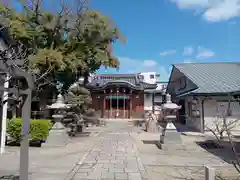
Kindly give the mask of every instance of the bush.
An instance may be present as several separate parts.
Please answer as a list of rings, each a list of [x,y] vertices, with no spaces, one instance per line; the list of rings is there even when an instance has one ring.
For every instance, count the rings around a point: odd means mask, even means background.
[[[30,123],[30,140],[37,141],[45,141],[49,133],[49,131],[52,125],[50,120],[38,119],[34,120],[31,120]],[[17,141],[20,141],[21,129],[22,119],[18,118],[15,118],[8,121],[7,130],[8,135]]]

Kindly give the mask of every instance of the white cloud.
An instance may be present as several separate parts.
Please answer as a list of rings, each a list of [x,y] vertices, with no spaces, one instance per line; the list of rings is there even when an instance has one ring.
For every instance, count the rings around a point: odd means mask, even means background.
[[[148,67],[152,67],[158,64],[157,63],[157,62],[153,60],[144,60],[143,62],[143,66]]]
[[[194,62],[194,61],[190,59],[186,59],[185,58],[184,63],[190,63]]]
[[[198,47],[198,54],[196,56],[197,59],[209,58],[215,56],[215,54],[212,50],[204,48],[205,47]]]
[[[204,11],[202,13],[203,18],[207,21],[214,22],[216,22],[224,20],[228,20],[232,18],[240,16],[240,0],[170,0],[171,2],[176,3],[179,8],[184,9],[191,9],[195,10],[195,12],[200,10]]]
[[[134,59],[127,57],[118,57],[118,58],[120,62],[120,67],[118,71],[115,70],[110,68],[105,71],[105,73],[130,73],[149,72],[156,72],[160,74],[160,79],[164,81],[168,80],[170,72],[165,67],[160,65],[160,64],[153,60],[146,60]],[[104,69],[101,68],[100,72],[104,72]]]
[[[166,56],[171,55],[176,53],[176,50],[166,50],[168,51],[161,52],[160,55],[162,56]]]
[[[184,50],[183,55],[186,56],[191,56],[193,54],[194,50],[194,48],[192,47],[185,47]]]

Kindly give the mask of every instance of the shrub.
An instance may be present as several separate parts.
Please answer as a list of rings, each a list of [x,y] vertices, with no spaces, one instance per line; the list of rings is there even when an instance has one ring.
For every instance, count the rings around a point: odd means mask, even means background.
[[[49,131],[52,125],[50,120],[38,119],[35,120],[35,119],[30,121],[30,140],[34,140],[38,141],[38,140],[42,141],[46,140],[47,137],[49,133]],[[20,141],[22,119],[18,118],[15,118],[8,121],[7,132],[9,135],[11,137],[17,141]]]

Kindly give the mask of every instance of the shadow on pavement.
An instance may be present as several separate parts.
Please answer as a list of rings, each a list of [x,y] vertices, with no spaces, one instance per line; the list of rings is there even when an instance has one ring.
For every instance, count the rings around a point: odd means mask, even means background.
[[[21,178],[19,176],[13,175],[5,175],[3,176],[2,177],[1,175],[0,180],[18,180]]]
[[[197,146],[198,145],[205,150],[210,153],[220,158],[224,161],[230,164],[232,164],[232,162],[236,160],[236,157],[235,157],[233,152],[231,148],[231,145],[227,142],[223,142],[222,145],[220,145],[216,142],[212,140],[208,140],[204,141],[196,142]],[[236,145],[240,147],[240,143],[236,143],[238,144]]]

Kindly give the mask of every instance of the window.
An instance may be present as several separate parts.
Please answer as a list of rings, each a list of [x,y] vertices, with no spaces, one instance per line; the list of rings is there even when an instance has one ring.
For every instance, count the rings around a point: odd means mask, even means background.
[[[154,79],[154,75],[152,73],[150,76],[150,79]]]

